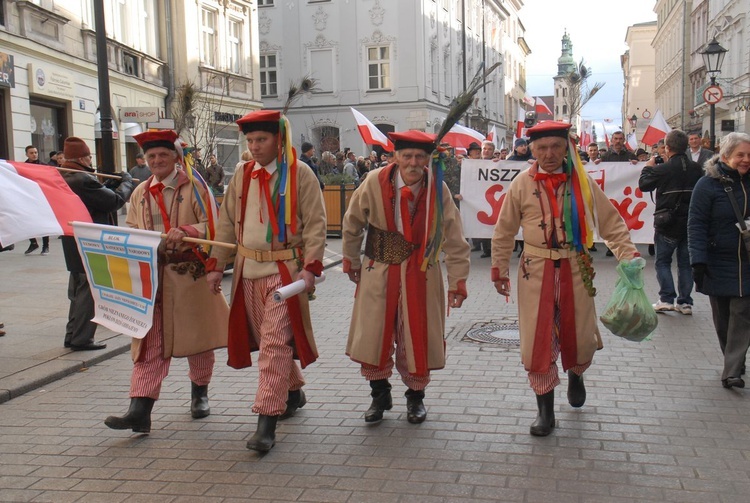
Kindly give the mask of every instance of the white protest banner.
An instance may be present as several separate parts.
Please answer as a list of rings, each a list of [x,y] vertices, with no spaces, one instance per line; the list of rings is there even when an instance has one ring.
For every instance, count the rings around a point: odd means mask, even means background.
[[[143,338],[151,327],[156,294],[158,287],[157,250],[162,235],[158,232],[78,222],[73,222],[74,235],[86,272],[95,304],[95,315],[93,321],[107,328],[135,338]]]
[[[465,236],[472,238],[491,238],[505,196],[512,180],[530,167],[530,163],[517,161],[500,161],[463,159],[461,167],[461,216]],[[637,164],[608,162],[597,164],[589,163],[584,166],[591,177],[603,190],[625,221],[630,231],[631,238],[634,243],[653,243],[653,217],[654,205],[648,193],[642,193],[638,187],[638,180],[645,163],[641,162]]]

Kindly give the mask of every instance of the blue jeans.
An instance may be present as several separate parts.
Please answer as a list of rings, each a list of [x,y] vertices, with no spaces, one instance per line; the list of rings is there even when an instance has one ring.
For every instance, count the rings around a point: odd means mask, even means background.
[[[676,297],[677,304],[694,304],[691,295],[693,284],[693,279],[688,248],[687,236],[676,239],[661,234],[657,232],[655,236],[656,257],[655,266],[658,281],[660,288],[659,294],[661,302],[674,303]],[[672,256],[677,251],[678,281],[679,297],[676,293],[671,268]]]

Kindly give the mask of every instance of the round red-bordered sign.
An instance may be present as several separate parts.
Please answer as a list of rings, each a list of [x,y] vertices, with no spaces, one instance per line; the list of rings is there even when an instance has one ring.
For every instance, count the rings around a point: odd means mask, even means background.
[[[710,105],[714,105],[721,101],[723,97],[723,90],[717,85],[711,85],[704,90],[702,94],[705,102]]]

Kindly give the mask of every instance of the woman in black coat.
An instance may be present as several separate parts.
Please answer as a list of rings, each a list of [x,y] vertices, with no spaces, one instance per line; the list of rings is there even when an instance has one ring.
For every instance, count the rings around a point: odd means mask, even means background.
[[[730,199],[734,199],[744,220],[750,215],[750,135],[744,133],[731,133],[723,139],[720,154],[706,163],[706,176],[699,180],[692,193],[688,221],[688,243],[696,290],[709,296],[715,328],[724,357],[724,369],[721,376],[722,384],[725,388],[737,387],[742,389],[745,384],[741,376],[744,371],[746,353],[750,343],[750,258],[739,230],[737,217]]]

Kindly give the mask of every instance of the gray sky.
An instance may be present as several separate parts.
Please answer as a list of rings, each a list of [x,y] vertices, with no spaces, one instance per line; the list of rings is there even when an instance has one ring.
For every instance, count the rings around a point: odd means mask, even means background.
[[[627,2],[617,2],[609,0],[526,0],[519,16],[526,29],[526,40],[532,52],[527,58],[527,93],[532,96],[553,95],[553,77],[557,72],[557,60],[561,53],[561,39],[566,28],[573,46],[573,58],[578,63],[582,58],[594,73],[588,83],[605,82],[605,86],[589,103],[583,110],[582,117],[599,122],[606,118],[614,119],[612,124],[620,124],[623,81],[620,57],[627,49],[625,37],[628,26],[638,23],[657,20],[653,9],[656,0],[631,0]]]

